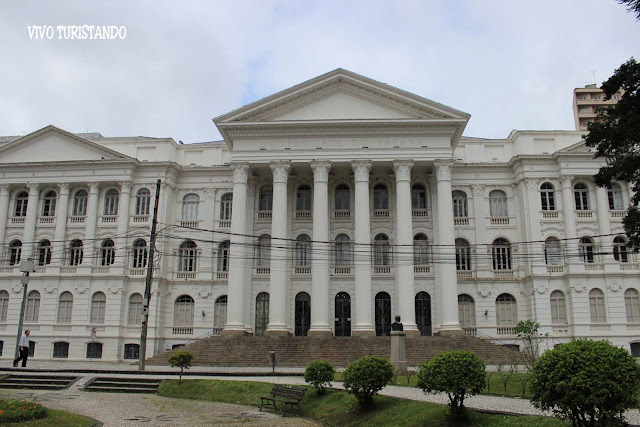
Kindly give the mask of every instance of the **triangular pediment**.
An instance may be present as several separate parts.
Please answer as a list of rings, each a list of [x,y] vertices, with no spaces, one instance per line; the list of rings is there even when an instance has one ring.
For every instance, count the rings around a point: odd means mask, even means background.
[[[558,153],[593,153],[594,151],[595,150],[587,146],[584,140],[583,140],[579,142],[571,145],[560,150],[558,150]]]
[[[37,131],[15,140],[0,147],[0,163],[20,163],[76,161],[119,160],[133,160],[132,158],[104,147],[98,144],[53,126],[48,126]]]

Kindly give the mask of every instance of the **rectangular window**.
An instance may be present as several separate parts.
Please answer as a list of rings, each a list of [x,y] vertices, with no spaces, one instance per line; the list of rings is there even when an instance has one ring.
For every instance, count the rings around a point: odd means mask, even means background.
[[[68,358],[69,350],[69,343],[67,342],[56,342],[55,344],[54,342],[53,353],[53,358]]]
[[[95,359],[101,359],[102,357],[103,344],[101,343],[88,343],[87,346],[86,358]]]

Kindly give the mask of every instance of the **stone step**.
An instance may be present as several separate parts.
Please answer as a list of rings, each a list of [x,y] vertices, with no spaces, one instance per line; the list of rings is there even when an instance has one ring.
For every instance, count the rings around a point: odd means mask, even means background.
[[[85,384],[84,388],[86,391],[107,392],[120,392],[143,393],[156,393],[161,380],[140,378],[118,377],[96,377],[91,379]]]

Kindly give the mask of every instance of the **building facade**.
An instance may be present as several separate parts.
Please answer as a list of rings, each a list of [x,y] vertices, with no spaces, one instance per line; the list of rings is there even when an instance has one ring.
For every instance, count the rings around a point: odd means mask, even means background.
[[[624,92],[621,90],[616,93],[608,100],[605,99],[605,95],[602,89],[595,84],[590,84],[582,88],[575,88],[573,95],[573,107],[575,126],[576,130],[586,131],[588,123],[602,120],[597,117],[598,109],[613,106],[620,100]]]
[[[626,248],[622,222],[632,192],[625,182],[598,189],[591,178],[602,164],[584,145],[580,131],[513,131],[505,140],[462,137],[470,115],[340,68],[214,119],[224,141],[184,145],[160,138],[107,138],[97,134],[73,134],[51,126],[21,137],[0,138],[0,245],[0,338],[5,359],[12,358],[22,295],[20,261],[32,257],[38,267],[30,276],[24,321],[31,334],[35,358],[124,360],[137,358],[152,213],[158,199],[158,228],[149,320],[149,356],[211,334],[252,335],[361,336],[387,335],[394,315],[401,315],[407,335],[453,335],[465,333],[513,344],[513,328],[519,320],[536,319],[556,344],[577,337],[605,338],[634,352],[640,349],[640,278],[637,255]],[[160,195],[156,195],[156,180],[161,179]]]

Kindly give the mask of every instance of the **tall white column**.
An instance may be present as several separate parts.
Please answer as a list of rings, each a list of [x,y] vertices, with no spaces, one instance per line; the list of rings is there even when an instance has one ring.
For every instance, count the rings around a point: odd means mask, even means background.
[[[434,161],[436,171],[438,198],[437,212],[438,216],[438,250],[442,255],[443,259],[451,261],[442,263],[436,271],[436,280],[441,306],[442,320],[439,330],[439,335],[457,335],[463,333],[458,316],[458,301],[457,278],[455,259],[455,240],[453,216],[453,208],[451,192],[451,172],[454,161],[448,160]]]
[[[602,236],[598,238],[598,243],[600,255],[600,262],[613,259],[613,236],[608,236],[611,234],[611,230],[609,214],[609,207],[607,189],[603,187],[596,187],[596,198],[597,216],[599,228],[599,234]]]
[[[522,187],[527,190],[524,193],[524,202],[526,206],[525,212],[528,219],[525,224],[525,228],[527,233],[524,240],[533,242],[526,246],[526,250],[530,252],[529,257],[530,263],[545,263],[544,256],[540,255],[544,253],[542,242],[538,242],[542,237],[540,222],[540,212],[541,208],[539,184],[538,180],[534,179],[525,179]]]
[[[412,211],[411,200],[411,171],[414,164],[413,161],[393,161],[396,180],[396,206],[397,242],[398,248],[396,259],[396,283],[398,299],[398,310],[407,335],[420,335],[415,320],[415,299],[413,245]]]
[[[313,244],[311,315],[311,323],[308,335],[332,336],[332,331],[329,321],[330,253],[328,186],[328,177],[331,166],[330,162],[311,162],[314,175],[313,235]]]
[[[69,183],[59,183],[59,197],[56,209],[56,225],[54,233],[54,242],[52,242],[53,252],[55,254],[54,261],[61,264],[65,257],[65,252],[66,240],[65,242],[67,221],[69,201],[70,187]]]
[[[39,188],[38,184],[32,183],[28,183],[27,186],[29,190],[28,201],[23,237],[23,244],[21,258],[23,261],[33,257],[33,253],[36,223],[39,197]]]
[[[563,201],[563,213],[566,238],[566,251],[565,262],[569,263],[578,261],[577,239],[576,222],[575,217],[574,202],[572,186],[573,176],[564,175],[561,178]]]
[[[355,161],[351,164],[354,171],[355,191],[355,253],[354,257],[355,279],[355,294],[356,321],[352,331],[352,336],[375,336],[375,331],[372,316],[371,257],[372,250],[371,243],[370,220],[369,185],[369,173],[373,163],[366,161]]]
[[[9,205],[10,189],[9,185],[4,184],[0,186],[0,257],[2,256],[4,247],[4,241],[6,233],[6,228],[8,216]]]
[[[248,277],[247,270],[252,267],[249,262],[247,230],[247,216],[246,202],[249,165],[245,163],[235,163],[231,165],[233,172],[233,188],[231,234],[230,239],[230,258],[227,295],[228,299],[227,321],[224,328],[223,335],[242,335],[246,333],[244,322],[245,304],[245,283]]]
[[[288,282],[289,256],[287,234],[287,185],[290,167],[290,161],[281,161],[269,164],[273,174],[273,194],[271,254],[270,271],[270,294],[269,323],[265,335],[288,336],[291,330],[287,321]]]
[[[485,233],[486,227],[485,220],[486,222],[485,214],[484,199],[485,185],[481,184],[476,184],[471,186],[473,195],[473,208],[475,228],[475,245],[483,245],[487,243]],[[477,251],[479,252],[484,249],[477,247]]]
[[[115,262],[116,265],[125,266],[127,263],[127,244],[128,240],[127,236],[130,214],[130,202],[131,182],[120,182],[120,195],[118,212],[117,233],[117,238],[115,242],[115,249],[116,253]]]
[[[83,264],[88,266],[95,265],[94,258],[96,255],[96,241],[95,243],[98,217],[98,211],[99,183],[93,182],[89,184],[89,194],[88,198],[86,220],[85,241],[83,242],[84,248]]]

